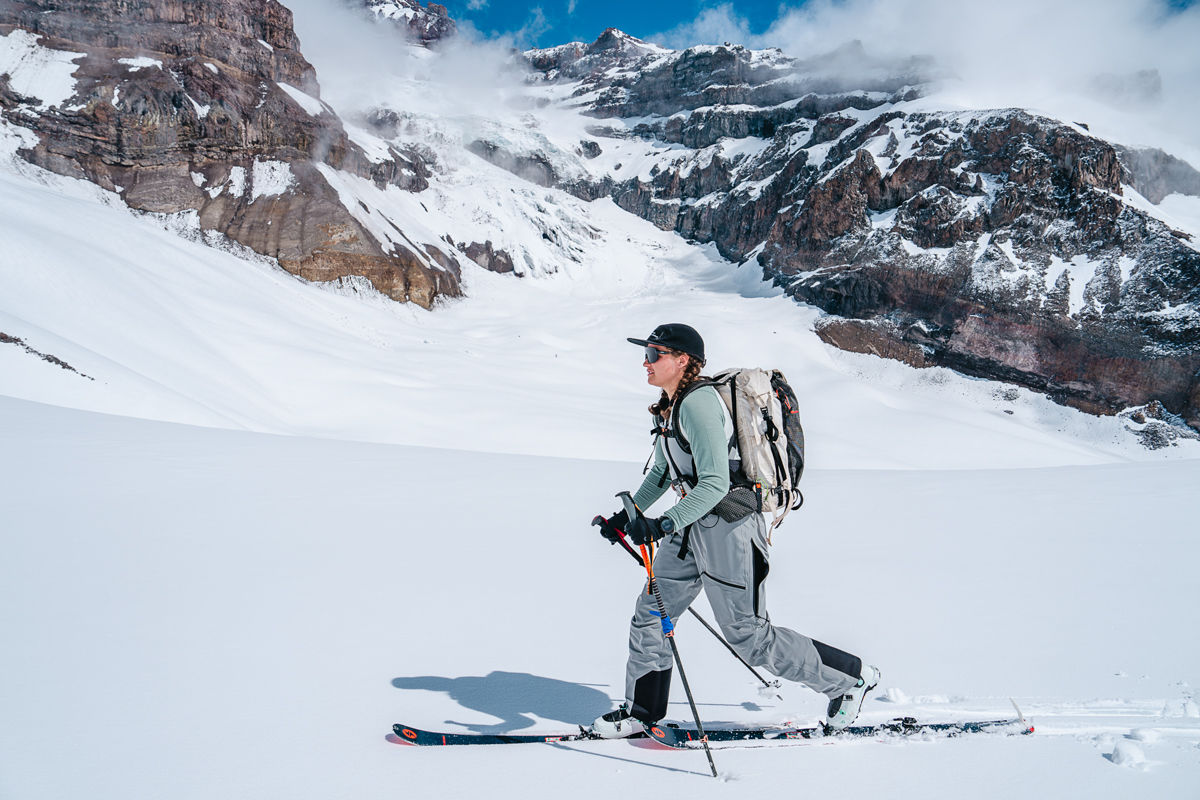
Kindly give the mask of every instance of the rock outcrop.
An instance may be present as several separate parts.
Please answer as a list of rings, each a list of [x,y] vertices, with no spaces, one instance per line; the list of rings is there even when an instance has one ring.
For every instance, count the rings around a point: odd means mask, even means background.
[[[515,273],[515,267],[512,257],[504,250],[494,249],[490,240],[482,244],[475,242],[469,244],[459,243],[458,248],[479,266],[496,273],[505,274]]]
[[[937,71],[927,60],[873,63],[856,42],[808,63],[731,46],[669,51],[608,30],[597,42],[526,53],[535,81],[578,83],[568,102],[600,120],[637,119],[633,124],[599,122],[588,131],[598,139],[641,139],[653,168],[626,179],[618,169],[580,179],[561,169],[554,182],[584,198],[609,196],[624,209],[694,240],[715,243],[724,256],[740,261],[752,256],[791,296],[829,312],[817,333],[836,347],[1028,386],[1088,412],[1109,414],[1154,402],[1200,429],[1200,253],[1188,232],[1175,230],[1125,197],[1132,189],[1156,204],[1170,193],[1200,194],[1200,172],[1161,151],[1117,147],[1076,126],[1013,109],[966,113],[911,112],[905,102],[920,95]],[[509,154],[508,159],[537,158],[537,153]]]
[[[31,162],[57,173],[86,179],[119,194],[132,209],[172,214],[194,213],[202,229],[219,232],[312,281],[359,274],[391,298],[430,306],[437,297],[460,294],[455,257],[396,235],[394,240],[367,226],[328,181],[331,171],[360,176],[380,185],[419,191],[426,183],[428,164],[414,152],[367,153],[349,137],[337,115],[320,101],[316,73],[300,52],[290,11],[273,0],[145,0],[86,2],[79,0],[5,0],[0,3],[0,35],[36,38],[36,47],[76,54],[73,96],[53,106],[20,94],[0,75],[0,111],[7,122],[35,132],[38,142],[20,153]]]
[[[1155,148],[1135,148],[1116,146],[1121,161],[1127,170],[1126,182],[1152,203],[1157,204],[1173,193],[1195,196],[1200,196],[1200,172],[1187,163]]]
[[[457,32],[457,26],[454,20],[449,17],[446,6],[430,1],[425,8],[417,0],[346,0],[360,6],[377,19],[389,21],[401,29],[408,38],[421,45],[427,47],[439,41],[453,37]]]

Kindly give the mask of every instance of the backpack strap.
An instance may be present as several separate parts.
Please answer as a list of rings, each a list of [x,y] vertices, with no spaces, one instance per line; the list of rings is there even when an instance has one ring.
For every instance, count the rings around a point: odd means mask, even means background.
[[[667,464],[667,470],[659,480],[658,484],[661,489],[665,480],[669,477],[673,488],[677,488],[683,497],[687,494],[686,488],[687,484],[672,456],[670,447],[667,439],[675,437],[682,443],[687,441],[680,431],[677,437],[671,430],[665,420],[657,422],[651,432],[655,435],[656,446],[661,447]],[[685,526],[682,535],[681,545],[677,557],[681,560],[685,559],[689,550],[691,526]]]
[[[684,392],[672,405],[670,413],[671,417],[668,435],[676,438],[684,452],[691,454],[690,444],[687,440],[680,425],[679,418],[680,410],[683,400],[694,391],[705,386],[716,386],[723,382],[701,376],[691,383]]]

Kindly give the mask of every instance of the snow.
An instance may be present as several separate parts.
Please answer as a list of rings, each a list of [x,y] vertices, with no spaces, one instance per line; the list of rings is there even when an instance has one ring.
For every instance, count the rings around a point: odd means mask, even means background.
[[[1127,767],[1139,766],[1145,763],[1145,756],[1141,747],[1131,741],[1125,740],[1119,740],[1114,747],[1111,757],[1112,762],[1117,765]]]
[[[75,94],[76,82],[73,75],[77,68],[75,61],[87,54],[49,49],[37,43],[38,36],[21,29],[15,29],[8,34],[0,37],[0,75],[8,74],[10,88],[20,95],[37,99],[40,103],[37,107],[42,110],[61,105]]]
[[[949,254],[951,248],[939,248],[935,247],[927,248],[921,247],[910,240],[901,238],[901,244],[908,255],[913,256],[924,256],[931,255],[940,259]],[[873,222],[876,217],[872,217]]]
[[[200,119],[206,118],[211,108],[211,105],[207,104],[202,105],[189,95],[187,95],[188,100],[190,101],[197,114]]]
[[[1067,267],[1071,279],[1069,301],[1069,314],[1073,316],[1079,313],[1085,305],[1084,293],[1087,286],[1097,274],[1100,264],[1083,255],[1073,256]]]
[[[727,160],[732,162],[747,157],[754,157],[759,155],[769,148],[772,144],[771,140],[758,137],[745,137],[740,139],[725,138],[720,141],[721,155]]]
[[[873,230],[879,230],[890,231],[895,223],[895,219],[899,211],[898,207],[881,212],[868,212],[869,219]]]
[[[1193,238],[1192,245],[1200,245],[1200,197],[1174,193],[1164,198],[1157,208],[1161,214],[1163,219],[1174,228],[1190,234]]]
[[[342,124],[350,140],[363,149],[369,159],[376,163],[382,163],[387,161],[392,157],[390,148],[387,142],[357,126],[347,123]]]
[[[381,300],[364,303],[169,235],[150,221],[93,202],[90,187],[61,179],[51,186],[10,174],[3,179],[4,263],[39,263],[38,272],[0,272],[0,328],[98,378],[95,386],[1,346],[0,394],[104,412],[272,432],[538,454],[580,451],[615,459],[635,459],[645,444],[637,369],[630,373],[624,337],[653,329],[662,319],[693,320],[711,342],[714,364],[742,363],[748,351],[805,387],[805,420],[811,429],[810,464],[827,468],[972,468],[1093,464],[1151,457],[1114,418],[1092,418],[1025,392],[1015,404],[993,400],[991,385],[939,369],[915,371],[894,362],[831,350],[810,333],[819,312],[796,304],[760,280],[753,263],[735,271],[710,248],[697,248],[622,211],[607,200],[590,203],[525,183],[494,167],[463,184],[441,183],[419,194],[378,186],[322,166],[325,176],[367,229],[420,255],[428,245],[491,240],[536,281],[527,282],[478,270],[460,255],[469,300],[449,302],[431,314]],[[251,177],[239,166],[209,193],[275,192],[290,175],[283,163],[258,163]],[[474,422],[446,429],[429,410],[435,407]],[[544,403],[570,386],[589,388],[569,402]],[[470,386],[488,385],[493,403],[478,404]],[[1171,458],[1195,453],[1195,441],[1167,449]],[[499,429],[497,441],[480,440],[478,427]],[[550,423],[563,439],[549,442],[539,433]],[[265,298],[245,306],[230,306],[231,298]]]
[[[219,74],[219,70],[216,65],[215,65],[210,62],[205,62],[204,66],[208,69],[214,74]]]
[[[239,166],[231,167],[228,183],[228,193],[232,196],[237,197],[244,196],[246,184],[246,172],[245,168]]]
[[[377,16],[389,19],[402,19],[407,21],[416,17],[418,12],[413,9],[396,3],[381,3],[371,6],[371,9]]]
[[[282,89],[307,113],[312,116],[318,116],[325,112],[325,108],[321,102],[301,90],[286,83],[281,82],[276,84]]]
[[[274,47],[263,39],[257,39],[258,43],[268,50],[268,51],[274,52]]]
[[[255,160],[253,164],[251,186],[252,186],[251,203],[261,197],[279,196],[295,185],[295,177],[288,162],[268,160]]]
[[[1197,636],[1199,541],[1189,533],[1200,466],[1200,442],[1147,451],[1119,418],[1089,417],[1027,390],[832,349],[812,333],[821,315],[763,280],[752,259],[739,267],[600,200],[591,203],[525,182],[462,150],[481,131],[521,154],[545,154],[563,174],[647,175],[655,165],[756,153],[766,140],[724,140],[703,153],[659,142],[606,138],[594,162],[571,155],[593,121],[561,108],[513,112],[505,88],[480,81],[491,106],[446,114],[462,97],[434,96],[429,80],[410,75],[379,99],[404,112],[397,142],[347,124],[347,134],[375,160],[393,143],[430,147],[438,167],[418,194],[318,166],[354,219],[386,246],[403,247],[434,268],[430,247],[459,257],[467,297],[424,310],[387,301],[360,278],[311,285],[212,233],[201,233],[197,214],[139,215],[96,186],[46,173],[11,157],[36,134],[0,122],[0,329],[94,380],[0,342],[0,638],[11,655],[1,660],[0,781],[4,798],[370,797],[403,789],[418,796],[604,796],[651,791],[769,797],[805,792],[915,800],[932,796],[1131,798],[1190,796],[1200,781]],[[396,721],[439,730],[566,731],[610,709],[621,693],[629,608],[643,581],[628,559],[599,539],[587,521],[615,509],[614,492],[636,487],[649,445],[644,408],[653,397],[627,335],[644,335],[664,320],[692,322],[706,336],[712,368],[750,363],[781,368],[799,393],[808,446],[804,504],[774,536],[770,590],[772,618],[879,664],[885,680],[864,709],[865,720],[1006,718],[1011,695],[1036,723],[1037,735],[719,751],[722,782],[708,780],[702,756],[616,742],[437,751],[398,747],[385,738]],[[793,684],[768,697],[717,642],[684,618],[678,640],[705,720],[811,724],[823,715],[824,700]],[[296,180],[287,162],[258,160],[205,191],[271,198]],[[521,277],[485,272],[450,244],[487,241],[511,255]],[[75,65],[12,34],[1,42],[41,61],[25,80],[69,77]],[[1041,280],[1071,269],[1073,312],[1097,266],[1057,262]],[[1194,198],[1169,197],[1158,214],[1197,220]],[[279,85],[311,115],[327,106],[296,88]],[[678,685],[670,715],[689,716]]]
[[[126,65],[130,71],[137,71],[145,68],[156,67],[160,69],[163,67],[162,61],[148,57],[141,56],[134,58],[124,58],[118,59],[118,63]]]
[[[1008,717],[1010,694],[1035,721],[1035,736],[767,748],[714,753],[725,782],[708,780],[703,755],[619,742],[453,750],[408,749],[385,739],[395,722],[442,730],[556,731],[587,722],[620,696],[629,608],[642,585],[636,565],[597,536],[586,520],[612,510],[613,492],[638,482],[640,463],[480,453],[200,428],[82,412],[0,397],[6,535],[0,539],[0,632],[12,655],[0,661],[5,693],[0,738],[7,797],[181,798],[374,796],[401,786],[446,796],[590,797],[653,790],[712,796],[786,796],[802,777],[808,791],[905,798],[956,796],[968,784],[973,797],[1189,797],[1200,779],[1200,724],[1157,714],[1199,681],[1200,646],[1188,631],[1199,599],[1194,573],[1200,548],[1181,522],[1200,476],[1200,461],[1001,471],[815,470],[805,476],[807,502],[775,535],[769,598],[774,620],[863,654],[884,670],[880,698],[901,686],[913,697],[904,706],[869,698],[864,714],[872,722],[903,715],[942,719]],[[821,699],[794,684],[781,688],[782,701],[761,697],[754,680],[694,620],[679,623],[678,642],[701,713],[711,721],[812,723],[824,711]],[[851,586],[814,549],[833,534],[858,548]],[[670,714],[684,720],[690,713],[677,684]],[[1160,738],[1125,738],[1152,727]],[[66,748],[64,734],[85,740]]]

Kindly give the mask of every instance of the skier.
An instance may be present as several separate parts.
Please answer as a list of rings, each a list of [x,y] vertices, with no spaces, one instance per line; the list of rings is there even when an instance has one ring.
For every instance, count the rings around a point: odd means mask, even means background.
[[[731,646],[752,665],[764,667],[778,677],[799,682],[829,697],[826,726],[836,731],[848,727],[858,715],[866,694],[877,686],[881,673],[855,656],[791,630],[773,625],[766,611],[764,582],[768,571],[767,523],[763,514],[752,510],[737,522],[727,522],[712,511],[730,490],[729,449],[734,427],[719,396],[710,385],[694,386],[705,363],[703,340],[696,330],[681,323],[658,326],[647,339],[627,339],[644,347],[647,383],[662,390],[659,399],[649,410],[666,434],[657,438],[653,465],[633,498],[638,509],[647,509],[664,494],[669,477],[668,455],[679,472],[687,477],[680,499],[660,517],[630,520],[624,509],[611,516],[607,522],[639,545],[664,541],[652,563],[668,617],[678,620],[703,587],[723,634]],[[594,721],[591,732],[605,738],[622,738],[639,732],[665,717],[673,665],[672,654],[662,632],[655,598],[642,590],[631,623],[624,704]],[[671,407],[679,403],[678,423],[692,452],[685,452],[671,428]],[[617,535],[602,526],[602,534],[611,539]]]

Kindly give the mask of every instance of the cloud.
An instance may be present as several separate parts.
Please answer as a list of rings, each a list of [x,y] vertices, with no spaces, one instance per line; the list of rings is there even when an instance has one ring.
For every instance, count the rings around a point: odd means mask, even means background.
[[[1113,135],[1148,138],[1165,131],[1195,149],[1193,158],[1200,157],[1200,33],[1200,4],[1183,7],[1169,0],[1006,0],[1002,3],[978,0],[812,0],[800,6],[781,6],[779,16],[766,30],[756,34],[732,3],[706,8],[695,20],[648,39],[678,48],[696,44],[740,43],[752,48],[777,47],[798,58],[813,57],[857,38],[871,55],[882,57],[933,56],[959,80],[947,84],[948,99],[969,107],[1033,106],[1061,114],[1082,112],[1099,119],[1108,113],[1087,97],[1098,76],[1131,76],[1141,70],[1157,70],[1162,80],[1162,96],[1157,106],[1129,108],[1141,117],[1141,127],[1114,123]]]
[[[681,49],[700,44],[722,44],[726,42],[745,45],[749,47],[762,47],[762,37],[753,35],[747,20],[737,14],[732,4],[726,3],[718,6],[704,9],[695,20],[685,23],[667,32],[646,37],[647,41],[655,42],[671,48]]]
[[[965,0],[812,0],[801,7],[784,6],[768,28],[756,32],[731,3],[707,8],[687,24],[648,39],[679,48],[700,43],[737,43],[756,48],[777,46],[797,58],[813,57],[858,38],[869,55],[883,58],[930,54],[954,77],[924,103],[930,109],[1019,107],[1090,125],[1093,132],[1119,143],[1156,145],[1200,168],[1200,47],[1200,4],[1179,10],[1164,0],[1007,0],[1002,4]],[[396,108],[426,108],[438,114],[456,104],[475,113],[505,117],[525,90],[511,63],[511,49],[535,45],[551,28],[541,5],[533,7],[516,33],[484,35],[462,20],[457,41],[443,45],[438,59],[418,59],[411,48],[397,47],[395,30],[350,14],[340,0],[291,0],[304,55],[316,66],[325,99],[341,110],[365,109],[384,101]],[[1133,77],[1138,71],[1157,69],[1163,88],[1158,102],[1114,108],[1123,90],[1128,97],[1137,87],[1154,84]],[[1097,75],[1102,84],[1122,90],[1108,93],[1109,106],[1096,99]]]
[[[568,0],[567,9],[568,15],[573,15],[575,11],[577,3],[577,0]]]
[[[471,11],[476,11],[484,9],[488,6],[488,0],[468,0],[467,5],[467,9]]]
[[[531,9],[530,14],[523,26],[511,35],[520,49],[536,46],[541,35],[550,30],[551,26],[543,10],[539,5]]]
[[[468,21],[458,20],[459,36],[438,44],[436,53],[401,41],[402,30],[391,24],[377,22],[351,10],[340,0],[288,0],[303,54],[316,69],[322,97],[345,119],[352,121],[361,113],[382,105],[420,115],[455,117],[476,114],[494,119],[513,116],[512,101],[523,92],[522,74],[512,66],[512,50],[519,42],[514,36],[482,37]],[[525,26],[529,35],[545,22],[537,8]]]

